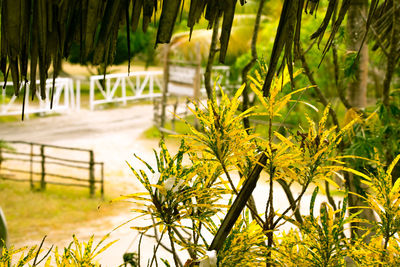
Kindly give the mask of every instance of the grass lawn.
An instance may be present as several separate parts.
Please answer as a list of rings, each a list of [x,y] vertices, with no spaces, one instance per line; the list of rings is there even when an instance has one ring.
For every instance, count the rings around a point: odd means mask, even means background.
[[[165,127],[164,128],[168,130],[173,131],[179,134],[186,134],[190,133],[190,130],[188,126],[181,120],[177,118],[176,119],[174,123],[174,124],[169,120],[165,123]],[[155,125],[144,131],[143,135],[145,138],[152,139],[157,139],[161,138],[161,133]],[[193,125],[194,123],[194,117],[195,116],[191,115],[184,118],[188,122]],[[168,139],[176,139],[175,137],[171,136],[168,133],[164,136]]]
[[[86,223],[120,213],[123,208],[124,203],[109,204],[109,200],[118,196],[116,190],[112,190],[108,184],[106,188],[114,195],[106,195],[104,200],[97,196],[93,198],[88,197],[88,188],[79,188],[51,185],[50,184],[45,192],[35,192],[30,190],[28,183],[5,182],[0,180],[0,205],[5,214],[11,243],[18,243],[30,240],[39,240],[53,231],[59,231],[65,228],[73,229],[77,229]],[[61,236],[57,233],[58,238],[71,238],[69,233],[65,236]],[[114,227],[110,226],[110,230]]]

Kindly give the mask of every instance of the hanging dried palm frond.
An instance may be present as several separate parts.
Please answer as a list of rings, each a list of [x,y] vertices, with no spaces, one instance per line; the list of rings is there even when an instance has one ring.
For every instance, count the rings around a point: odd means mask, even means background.
[[[182,0],[67,0],[61,1],[51,0],[0,0],[1,12],[0,69],[6,78],[10,70],[14,85],[15,95],[19,94],[21,82],[28,81],[28,59],[30,59],[30,80],[35,81],[38,67],[41,87],[41,97],[45,98],[45,82],[48,77],[48,70],[52,64],[55,78],[61,65],[62,57],[68,57],[72,42],[80,43],[80,59],[84,63],[89,55],[93,55],[93,63],[108,65],[112,63],[115,54],[117,34],[121,26],[125,25],[135,31],[141,18],[144,32],[154,17],[158,7],[161,7],[160,21],[157,33],[156,43],[166,43],[170,41],[174,25],[179,11],[183,4]],[[293,60],[299,56],[299,46],[301,22],[303,10],[313,15],[317,10],[320,0],[290,0],[285,0],[274,44],[268,71],[264,86],[264,94],[267,95],[272,78],[276,71],[281,53],[284,52],[283,61],[281,66],[286,65],[292,79],[292,71]],[[187,27],[192,31],[195,24],[199,21],[202,14],[209,23],[209,29],[213,26],[217,17],[223,17],[220,41],[220,62],[224,61],[229,41],[237,0],[191,0]],[[390,3],[398,4],[395,0],[385,0],[382,8],[378,10],[377,7],[380,0],[372,0],[367,26],[373,18],[382,18],[382,20],[376,19],[374,23],[377,27],[383,27],[383,32],[390,30],[388,22],[387,9]],[[327,52],[339,27],[342,22],[352,0],[342,0],[340,6],[338,17],[332,26],[332,31],[322,54]],[[330,0],[323,22],[312,36],[321,40],[329,23],[334,7],[339,4],[339,0]],[[35,82],[31,82],[30,91],[33,97],[35,93]],[[245,0],[240,0],[241,4],[245,4]]]
[[[307,0],[304,5],[305,0],[285,0],[283,6],[271,56],[268,70],[263,87],[264,96],[268,95],[272,80],[276,71],[282,69],[286,65],[292,81],[293,81],[293,69],[292,71],[293,59],[297,59],[300,52],[299,46],[301,22],[303,9],[305,13],[311,14],[316,13],[319,4],[319,0]],[[339,5],[339,0],[329,0],[329,4],[322,22],[318,29],[311,35],[311,39],[318,38],[318,45],[321,41],[330,22],[332,21],[331,32],[322,53],[322,59],[329,50],[350,6],[355,1],[351,0],[342,0]],[[381,21],[381,27],[386,24],[383,30],[388,31],[392,29],[387,23],[389,21],[388,14],[377,9],[380,0],[372,0],[369,11],[367,21],[367,32],[373,20]],[[389,11],[388,7],[398,0],[383,0],[382,8],[386,7]],[[340,4],[340,8],[337,17],[335,21],[331,20],[334,11]],[[278,61],[283,51],[284,52],[282,65],[278,69]],[[387,42],[391,35],[386,34]],[[397,14],[396,19],[400,19]],[[292,53],[295,57],[293,58]]]
[[[263,92],[264,96],[268,96],[270,87],[278,65],[278,60],[283,50],[284,52],[282,67],[286,63],[292,81],[293,79],[293,58],[292,54],[293,42],[296,56],[299,52],[299,43],[302,12],[304,4],[304,0],[285,0],[283,5],[280,19],[271,55],[268,70],[263,87]]]
[[[326,53],[327,53],[333,42],[336,34],[339,29],[339,28],[342,23],[349,8],[351,4],[352,0],[343,0],[339,11],[338,16],[335,22],[332,26],[332,28],[331,33],[327,42],[324,49],[322,58],[323,57],[324,57]],[[324,32],[321,32],[321,39]]]
[[[221,33],[220,38],[220,45],[221,43],[220,52],[220,59],[219,57],[220,62],[224,62],[225,60],[226,53],[230,36],[232,26],[234,14],[237,0],[224,0],[223,9],[223,17]]]
[[[172,36],[173,29],[181,4],[181,0],[164,0],[163,3],[162,9],[163,11],[161,15],[157,34],[156,42],[159,43],[168,43],[170,40]]]
[[[388,107],[389,105],[390,84],[397,65],[400,59],[400,4],[398,0],[387,0],[375,9],[374,15],[371,19],[371,26],[374,34],[373,37],[376,43],[373,48],[375,50],[379,48],[383,51],[387,58],[387,63],[385,76],[383,84],[383,104]]]
[[[30,80],[35,81],[38,67],[41,87],[41,97],[45,98],[46,94],[44,90],[49,68],[52,64],[54,77],[57,76],[63,57],[68,57],[72,42],[80,43],[80,60],[84,63],[89,55],[93,55],[92,63],[108,65],[112,63],[115,54],[117,35],[121,26],[126,25],[128,34],[130,27],[133,31],[137,30],[141,16],[143,31],[146,31],[151,20],[155,15],[158,5],[162,6],[159,27],[157,33],[156,44],[170,42],[174,25],[179,11],[182,6],[182,0],[67,0],[60,1],[51,0],[4,0],[0,2],[1,8],[1,30],[0,69],[6,78],[10,69],[16,96],[20,93],[20,83],[28,80],[28,59],[30,59]],[[228,44],[237,0],[191,0],[188,24],[191,31],[203,13],[209,22],[211,28],[217,16],[223,16],[223,28],[221,36],[221,52],[220,61],[224,60]],[[35,82],[30,82],[30,91],[34,98],[36,87]],[[246,1],[240,0],[241,5]],[[130,42],[128,35],[128,47]]]
[[[228,46],[235,11],[237,0],[191,0],[189,14],[189,16],[187,25],[192,33],[195,23],[199,21],[202,13],[205,9],[205,18],[210,23],[208,28],[212,28],[217,17],[223,16],[222,26],[220,40],[220,62],[224,62]],[[243,5],[246,1],[242,0],[239,3]]]
[[[194,26],[200,19],[203,12],[207,3],[207,1],[201,0],[192,0],[190,4],[189,13],[187,24],[187,25],[190,29],[190,37],[191,37]]]
[[[338,0],[330,0],[329,3],[325,16],[322,23],[318,29],[311,35],[311,39],[313,39],[319,37],[318,44],[319,45],[326,30],[329,23],[330,22],[335,9],[336,9],[338,2]]]
[[[398,1],[390,0],[391,1],[386,1],[378,7],[375,12],[376,15],[372,17],[371,26],[376,34],[371,36],[372,39],[375,40],[375,44],[372,49],[376,50],[379,48],[385,50],[386,54],[390,55],[390,50],[393,49],[393,55],[389,57],[394,57],[395,61],[398,61],[400,57],[400,28],[400,4]],[[392,38],[396,38],[393,42]]]

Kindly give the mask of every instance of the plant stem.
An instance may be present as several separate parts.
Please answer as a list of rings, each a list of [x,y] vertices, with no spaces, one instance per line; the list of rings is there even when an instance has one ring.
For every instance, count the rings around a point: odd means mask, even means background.
[[[156,257],[156,253],[158,249],[158,247],[159,247],[164,234],[165,234],[166,230],[165,228],[161,234],[159,241],[157,243],[156,247],[155,247],[152,259],[150,263],[150,265],[151,267]]]
[[[167,247],[166,245],[161,242],[160,241],[160,246],[167,251],[167,252],[172,253],[172,250]],[[153,238],[157,240],[157,238],[155,236],[147,234],[143,234],[144,236],[149,238]],[[140,250],[140,247],[139,248]]]
[[[274,152],[272,145],[272,113],[269,116],[269,128],[268,130],[269,150],[271,154],[269,156],[270,160],[269,161],[269,195],[268,200],[266,205],[265,216],[265,223],[263,229],[267,231],[266,233],[267,239],[267,245],[269,249],[266,259],[267,260],[266,265],[267,267],[271,266],[271,250],[273,243],[273,232],[274,226],[273,222],[274,222],[275,213],[273,205],[273,181],[275,172],[275,168],[273,165]]]
[[[276,226],[286,213],[287,213],[300,201],[302,197],[305,193],[310,183],[307,183],[303,188],[301,192],[294,202],[294,203],[289,206],[281,215],[274,223],[273,226],[276,227]]]
[[[167,227],[168,231],[169,238],[170,240],[171,248],[174,260],[175,266],[177,266],[181,267],[182,265],[182,263],[181,263],[179,258],[176,252],[175,245],[173,239],[172,231],[170,226]]]
[[[198,239],[199,241],[202,226],[202,222],[199,222],[199,225],[197,230],[198,232],[198,233],[196,236],[195,223],[192,219],[193,231],[193,243],[196,247],[198,244]],[[197,255],[195,252],[194,255],[192,258],[193,259],[197,259]]]
[[[339,98],[346,109],[350,109],[353,108],[353,107],[347,99],[345,95],[345,92],[344,87],[342,83],[339,83],[339,66],[338,59],[337,48],[336,44],[332,44],[332,52],[333,60],[335,75],[335,83],[337,90]]]
[[[140,267],[140,259],[141,251],[140,247],[141,249],[141,244],[143,236],[143,233],[141,233],[138,245],[138,259],[137,264],[138,262],[138,267]]]
[[[229,210],[215,236],[208,250],[215,250],[218,252],[221,248],[226,238],[231,230],[244,207],[252,193],[256,185],[259,178],[260,174],[264,167],[263,167],[266,163],[268,158],[264,150],[248,177],[244,183],[237,197],[232,205]]]
[[[266,221],[264,226],[264,230],[266,230],[267,241],[267,245],[269,249],[271,249],[273,244],[273,232],[274,226],[273,222],[275,214],[275,212],[273,206],[273,185],[274,171],[275,169],[272,164],[272,159],[270,162],[270,186],[269,197],[267,202],[265,214],[266,218]],[[271,250],[269,250],[266,258],[267,260],[266,265],[267,267],[271,266]]]
[[[326,194],[328,201],[335,211],[337,210],[336,203],[335,204],[334,200],[331,195],[330,190],[329,184],[326,180],[325,183],[325,188]]]
[[[172,227],[173,230],[179,238],[182,243],[187,244],[187,241],[178,230],[178,229],[175,228],[177,227]],[[195,252],[191,249],[189,247],[188,251],[189,255],[193,260],[195,257]],[[189,234],[190,236],[190,233],[186,233]]]
[[[300,225],[303,221],[299,210],[295,205],[295,201],[292,193],[290,189],[290,187],[286,182],[286,181],[282,179],[278,179],[277,181],[281,186],[285,193],[288,199],[289,203],[292,207],[292,210],[296,219],[296,221],[300,223]]]
[[[247,202],[246,200],[246,205],[249,209],[253,218],[255,218],[257,223],[262,227],[264,223],[262,219],[258,214],[254,201],[249,200],[252,198],[251,194]],[[225,164],[221,162],[222,167],[227,178],[230,184],[230,185],[236,196],[238,196],[239,193],[238,192],[236,189],[235,185],[234,185],[229,173],[226,168]]]

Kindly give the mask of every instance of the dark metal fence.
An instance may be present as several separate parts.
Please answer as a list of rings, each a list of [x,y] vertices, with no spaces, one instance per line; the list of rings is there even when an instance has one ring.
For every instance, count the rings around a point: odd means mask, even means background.
[[[88,187],[90,196],[94,196],[96,192],[96,188],[98,184],[102,198],[104,195],[104,162],[95,162],[93,150],[52,145],[20,141],[6,141],[8,147],[0,147],[0,179],[21,182],[30,182],[31,189],[35,189],[35,185],[39,185],[40,190],[45,190],[47,184],[61,185],[66,186]],[[82,160],[82,158],[87,158],[87,160]]]

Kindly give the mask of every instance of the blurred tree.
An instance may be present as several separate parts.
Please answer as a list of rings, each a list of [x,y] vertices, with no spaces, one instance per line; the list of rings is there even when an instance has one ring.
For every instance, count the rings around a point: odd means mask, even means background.
[[[366,32],[366,19],[368,11],[368,0],[353,0],[348,11],[347,20],[347,30],[348,38],[347,53],[356,55],[360,49],[359,57],[352,57],[353,61],[352,64],[352,76],[349,82],[348,87],[349,102],[353,107],[362,109],[366,107],[367,103],[367,93],[368,71],[368,47],[367,43],[362,44],[363,42],[363,38]]]

